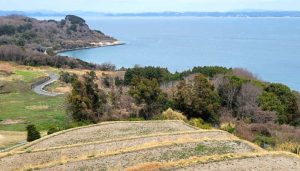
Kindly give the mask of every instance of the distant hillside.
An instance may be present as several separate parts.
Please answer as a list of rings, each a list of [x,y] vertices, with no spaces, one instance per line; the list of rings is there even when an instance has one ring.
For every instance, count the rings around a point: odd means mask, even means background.
[[[154,16],[161,17],[165,16],[168,17],[192,17],[190,16],[197,17],[300,17],[300,11],[275,11],[253,10],[236,10],[238,11],[220,12],[173,12],[175,11],[167,12],[155,12],[133,13],[104,13],[100,12],[78,11],[61,12],[47,11],[0,11],[0,16],[11,15],[15,14],[20,15],[24,15],[34,17],[59,17],[64,16],[68,14],[72,14],[77,15],[83,17],[88,17],[111,16],[121,16],[134,17],[138,16],[145,17],[156,17]]]
[[[90,29],[83,18],[72,15],[67,15],[62,21],[48,20],[43,20],[43,21],[27,17],[15,15],[0,17],[0,60],[5,61],[13,61],[23,65],[40,66],[48,66],[70,68],[100,69],[109,70],[114,69],[114,65],[101,65],[91,64],[77,59],[66,57],[56,56],[57,51],[78,49],[79,48],[86,48],[120,44],[117,40],[104,34],[100,31]]]
[[[28,49],[36,50],[42,52],[49,48],[53,48],[53,50],[71,49],[91,46],[96,44],[100,42],[104,44],[107,43],[113,43],[117,40],[109,36],[103,34],[101,31],[91,30],[84,20],[82,18],[72,15],[67,15],[64,20],[59,21],[49,20],[40,21],[36,19],[22,16],[12,16],[0,17],[0,45],[9,44],[15,44],[19,46],[23,46]]]

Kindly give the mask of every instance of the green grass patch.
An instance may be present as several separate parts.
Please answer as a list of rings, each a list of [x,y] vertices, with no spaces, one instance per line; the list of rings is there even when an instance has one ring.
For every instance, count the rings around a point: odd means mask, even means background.
[[[59,126],[60,128],[64,124],[66,119],[65,110],[64,106],[65,96],[60,96],[52,97],[42,96],[34,93],[30,88],[31,84],[40,77],[45,76],[45,73],[41,71],[25,70],[16,69],[14,72],[17,76],[21,76],[21,80],[9,81],[3,83],[4,87],[7,93],[0,95],[0,120],[4,121],[8,120],[13,121],[17,121],[16,123],[6,124],[0,124],[0,130],[13,131],[25,131],[28,124],[35,124],[38,130],[43,131],[47,131],[49,128]]]
[[[56,126],[60,126],[64,123],[65,119],[65,112],[63,104],[64,104],[64,96],[50,97],[41,96],[36,94],[32,92],[26,92],[24,93],[14,93],[4,94],[0,96],[0,119],[3,120],[9,119],[14,120],[20,120],[23,122],[15,124],[5,125],[0,124],[0,130],[19,131],[25,131],[26,124],[35,124],[39,130],[47,130],[51,127]]]
[[[40,77],[45,76],[45,73],[37,71],[27,70],[15,70],[14,72],[17,76],[21,76],[23,81],[26,83],[29,83]]]

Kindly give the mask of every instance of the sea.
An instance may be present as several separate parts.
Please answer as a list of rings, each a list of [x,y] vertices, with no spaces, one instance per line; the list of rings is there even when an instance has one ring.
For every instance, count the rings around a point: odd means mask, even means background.
[[[126,45],[70,51],[62,53],[61,55],[75,57],[93,63],[110,63],[115,64],[118,68],[123,67],[132,67],[136,65],[145,66],[156,66],[167,67],[171,72],[187,70],[195,66],[219,66],[244,68],[252,72],[260,79],[269,82],[284,83],[294,90],[300,91],[300,18],[253,18],[237,17],[233,18],[193,17],[100,17],[96,18],[87,19],[87,23],[91,29],[99,30],[117,39]]]

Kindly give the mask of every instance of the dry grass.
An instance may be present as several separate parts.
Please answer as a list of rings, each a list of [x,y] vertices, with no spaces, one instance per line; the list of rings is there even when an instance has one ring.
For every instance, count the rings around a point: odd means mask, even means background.
[[[74,144],[85,143],[93,141],[118,139],[117,138],[132,136],[141,136],[147,134],[152,134],[156,132],[161,133],[180,132],[197,130],[181,121],[167,120],[169,121],[150,121],[152,122],[144,121],[128,121],[108,122],[77,128],[62,131],[45,137],[30,143],[22,147],[17,148],[12,151],[16,151],[23,150],[30,147],[33,149],[39,149],[47,147],[57,147],[65,145],[70,145]],[[115,130],[111,132],[108,130]],[[69,141],[71,137],[72,141]]]
[[[188,159],[179,160],[177,161],[165,162],[161,162],[145,163],[135,166],[130,167],[125,169],[125,171],[134,171],[145,170],[149,171],[156,170],[164,170],[178,168],[182,168],[187,167],[192,165],[208,163],[213,162],[217,162],[227,160],[241,159],[250,158],[260,157],[271,156],[279,156],[292,157],[300,159],[299,157],[287,152],[274,152],[260,151],[262,152],[258,152],[252,153],[254,152],[248,153],[231,153],[219,155],[215,155],[196,157],[192,157]]]
[[[108,151],[98,153],[96,152],[92,154],[86,155],[87,154],[75,157],[77,158],[68,158],[64,156],[62,161],[62,159],[57,160],[34,166],[31,164],[20,169],[21,170],[39,169],[52,167],[63,164],[76,162],[94,159],[105,157],[118,155],[132,152],[136,152],[141,151],[163,147],[191,143],[197,143],[211,141],[239,141],[239,139],[235,138],[221,138],[211,139],[207,138],[197,139],[183,139],[185,138],[174,141],[154,142],[145,143],[138,146],[134,146],[121,149],[118,150]]]
[[[21,132],[5,131],[0,131],[0,148],[5,148],[12,145],[16,144],[21,141],[26,140],[26,132]]]
[[[26,106],[25,108],[28,110],[46,110],[50,107],[46,105],[34,105],[32,106]]]
[[[281,151],[288,151],[294,153],[298,155],[300,155],[300,143],[294,142],[286,142],[284,143],[283,143],[276,145],[275,149]]]
[[[186,139],[190,139],[198,137],[204,137],[213,139],[216,137],[224,139],[229,138],[235,139],[236,137],[231,135],[226,132],[215,130],[217,131],[209,130],[200,130],[198,131],[188,131],[184,132],[168,133],[153,134],[149,135],[139,136],[129,137],[104,141],[96,141],[92,142],[69,145],[57,147],[47,148],[34,150],[30,150],[30,154],[47,151],[48,152],[60,150],[68,150],[68,152],[71,152],[73,148],[74,149],[79,150],[77,149],[82,149],[82,147],[84,147],[93,146],[93,150],[95,150],[95,147],[104,144],[118,142],[118,144],[125,142],[129,143],[130,141],[143,143],[146,138],[150,141],[154,141],[158,142],[163,141],[169,141],[176,140],[180,139],[175,137],[180,137]],[[8,156],[16,155],[20,155],[28,152],[28,150],[25,150],[21,151],[12,151],[0,154],[0,158],[2,158]],[[261,149],[258,147],[251,147],[254,149]],[[88,152],[87,148],[82,151]],[[113,148],[112,144],[109,148]]]
[[[15,124],[24,123],[24,120],[20,119],[4,119],[4,120],[0,122],[0,125],[11,125]]]
[[[3,72],[3,73],[8,75],[12,74],[13,68],[9,63],[0,63],[0,73]]]

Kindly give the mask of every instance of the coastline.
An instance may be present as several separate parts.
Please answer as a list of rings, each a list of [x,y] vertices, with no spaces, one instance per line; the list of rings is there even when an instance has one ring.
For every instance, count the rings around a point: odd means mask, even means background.
[[[97,48],[101,47],[116,46],[125,45],[125,43],[122,43],[118,41],[114,41],[116,42],[106,42],[90,43],[90,46],[81,47],[77,48],[67,49],[56,50],[55,52],[56,54],[66,52],[78,50],[89,49]]]

